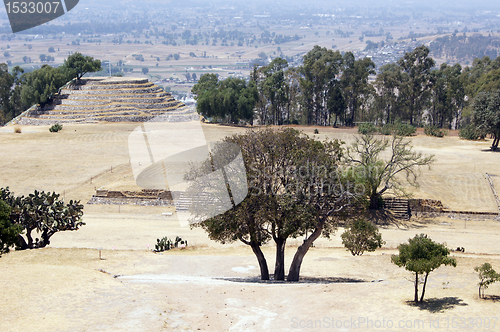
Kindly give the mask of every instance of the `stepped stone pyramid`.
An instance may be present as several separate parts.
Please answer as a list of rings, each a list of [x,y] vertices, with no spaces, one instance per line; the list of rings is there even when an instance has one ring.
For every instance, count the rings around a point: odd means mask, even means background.
[[[58,93],[53,96],[52,100],[42,105],[37,105],[21,115],[17,121],[20,125],[48,125],[58,123],[90,123],[103,121],[108,122],[144,122],[149,120],[174,122],[199,120],[199,115],[194,110],[175,99],[169,92],[165,92],[162,88],[142,78],[114,77],[104,78],[83,78],[79,81],[73,80],[60,89]]]

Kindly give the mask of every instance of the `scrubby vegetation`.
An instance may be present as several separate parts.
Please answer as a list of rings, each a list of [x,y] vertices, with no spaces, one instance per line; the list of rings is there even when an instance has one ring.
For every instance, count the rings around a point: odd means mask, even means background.
[[[52,125],[49,129],[50,132],[58,132],[63,129],[63,126],[60,124],[56,124]]]
[[[446,135],[446,131],[443,129],[433,125],[429,125],[431,126],[426,126],[424,129],[424,133],[428,136],[432,136],[441,138],[445,136]]]

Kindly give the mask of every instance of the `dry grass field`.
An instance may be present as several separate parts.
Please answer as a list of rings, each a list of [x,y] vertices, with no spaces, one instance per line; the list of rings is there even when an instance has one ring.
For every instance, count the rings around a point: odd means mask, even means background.
[[[500,285],[495,283],[486,291],[487,299],[479,300],[477,293],[477,275],[472,268],[487,261],[500,271],[499,221],[450,219],[445,216],[434,218],[420,218],[380,227],[386,245],[380,250],[354,258],[341,246],[341,229],[330,239],[319,239],[306,256],[301,271],[303,281],[295,284],[257,282],[258,264],[250,248],[238,243],[223,245],[211,241],[202,230],[181,227],[175,218],[162,215],[173,208],[126,205],[86,205],[84,211],[85,226],[75,232],[62,232],[53,236],[50,246],[44,249],[12,252],[0,258],[0,331],[286,331],[498,331],[500,326],[498,308]],[[127,141],[129,133],[137,127],[138,123],[107,123],[83,125],[65,125],[60,133],[49,133],[48,126],[20,126],[21,133],[14,133],[14,127],[0,127],[0,187],[8,186],[17,196],[34,190],[57,191],[67,199],[78,199],[86,203],[98,188],[117,190],[137,190],[130,167]],[[452,133],[441,139],[417,135],[411,139],[416,150],[437,156],[431,170],[423,169],[419,188],[413,190],[415,198],[440,199],[450,210],[498,212],[484,173],[500,175],[499,153],[486,152],[491,142],[464,142]],[[453,253],[458,267],[442,267],[430,274],[424,304],[417,306],[408,301],[413,299],[413,286],[408,272],[390,263],[390,258],[399,244],[419,233],[425,233],[438,242],[445,242],[450,248],[465,247],[466,253]],[[179,236],[189,241],[188,249],[155,254],[150,250],[158,237]],[[205,124],[203,130],[208,141],[214,141],[245,129]],[[318,139],[339,138],[348,144],[353,141],[354,129],[319,128]],[[286,265],[290,263],[300,238],[287,242]],[[274,265],[274,245],[263,247],[271,272]],[[316,127],[300,127],[311,136]],[[493,176],[498,191],[500,181]]]

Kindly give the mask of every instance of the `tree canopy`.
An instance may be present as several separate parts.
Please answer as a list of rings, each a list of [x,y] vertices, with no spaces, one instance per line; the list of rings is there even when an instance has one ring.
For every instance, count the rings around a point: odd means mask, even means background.
[[[67,205],[59,199],[60,194],[35,191],[27,196],[14,196],[12,192],[7,188],[0,188],[0,199],[6,202],[11,208],[10,218],[11,222],[22,227],[25,232],[26,239],[21,235],[18,236],[19,244],[20,249],[42,248],[50,244],[50,239],[56,232],[70,230],[78,230],[80,226],[85,225],[81,218],[83,214],[83,205],[78,201],[71,200]],[[32,231],[35,231],[41,237],[33,239]]]
[[[490,92],[480,92],[473,101],[472,106],[473,113],[472,114],[472,119],[477,129],[484,134],[491,134],[493,137],[493,141],[491,147],[492,150],[497,150],[500,139],[500,90],[495,90]]]
[[[251,80],[248,84],[244,79],[230,77],[220,82],[215,74],[205,74],[200,77],[198,82],[193,86],[192,91],[196,96],[198,113],[208,118],[212,118],[218,121],[237,124],[241,120],[252,123],[254,116],[254,107],[258,98],[256,86]]]
[[[489,285],[500,280],[500,274],[495,271],[492,267],[490,263],[485,263],[481,265],[474,268],[475,271],[478,272],[479,282],[478,281],[479,291],[479,298],[484,298],[484,290],[489,287]]]
[[[272,239],[276,244],[275,280],[285,279],[284,260],[285,246],[287,239],[305,236],[304,242],[297,250],[289,270],[287,281],[298,281],[302,260],[314,241],[321,235],[329,236],[335,229],[338,214],[350,205],[355,203],[356,197],[353,189],[345,182],[339,169],[342,152],[340,141],[319,142],[296,130],[289,128],[274,130],[268,128],[260,130],[252,130],[242,134],[226,137],[223,142],[237,144],[241,149],[249,191],[248,195],[242,202],[223,213],[213,217],[206,210],[206,205],[202,203],[194,206],[195,216],[192,221],[194,227],[201,227],[209,233],[210,238],[223,243],[239,240],[251,246],[259,262],[262,279],[269,279],[267,263],[259,247]],[[194,169],[188,177],[214,171],[212,161],[206,161],[203,166]],[[204,192],[206,188],[195,183],[189,190],[195,193]],[[217,160],[225,151],[216,147],[213,151],[212,160]]]
[[[96,72],[101,70],[101,61],[94,58],[90,56],[85,56],[78,52],[75,52],[66,59],[63,66],[70,70],[73,75],[72,79],[73,78],[81,79],[86,73],[91,72]]]
[[[15,225],[11,223],[10,218],[11,209],[9,205],[2,200],[0,200],[0,258],[3,253],[8,253],[11,246],[18,244],[18,237],[22,230],[19,225]]]
[[[353,256],[362,255],[366,251],[374,251],[378,248],[381,248],[385,241],[383,241],[380,233],[375,225],[368,221],[363,219],[355,219],[341,236],[343,245],[350,251]]]
[[[450,265],[456,267],[456,259],[449,257],[450,251],[444,244],[440,244],[433,241],[424,234],[420,234],[408,240],[408,243],[398,245],[399,255],[392,255],[391,260],[392,262],[400,267],[405,267],[406,270],[415,273],[414,286],[414,302],[423,302],[427,280],[429,273],[440,267],[442,265]],[[422,291],[420,301],[418,297],[418,286],[421,282],[419,277],[424,276]]]

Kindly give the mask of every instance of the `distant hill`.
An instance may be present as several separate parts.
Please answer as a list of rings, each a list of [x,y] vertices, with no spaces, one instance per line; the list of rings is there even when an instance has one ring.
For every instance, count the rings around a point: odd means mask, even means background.
[[[476,58],[481,58],[488,55],[492,60],[500,54],[500,37],[492,36],[491,35],[485,36],[476,32],[475,34],[469,36],[463,35],[451,35],[438,38],[429,44],[432,56],[440,58],[444,58],[448,61],[452,62],[471,63]]]

